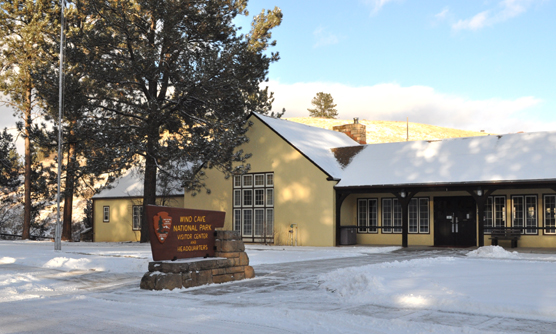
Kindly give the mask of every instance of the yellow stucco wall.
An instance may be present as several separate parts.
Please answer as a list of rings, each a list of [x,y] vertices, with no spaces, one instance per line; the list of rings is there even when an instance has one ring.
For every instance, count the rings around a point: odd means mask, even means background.
[[[378,199],[378,225],[382,226],[382,207],[381,203],[383,198],[393,198],[392,194],[383,193],[385,194],[352,194],[347,197],[342,204],[341,213],[341,226],[352,225],[357,225],[357,199]],[[383,233],[380,229],[375,233],[357,233],[357,244],[374,245],[402,245],[402,237],[401,233]],[[408,245],[414,245],[428,246],[434,244],[434,233],[433,228],[434,224],[432,212],[433,207],[432,198],[430,198],[429,203],[430,220],[429,233],[418,234],[408,233]],[[414,197],[421,198],[429,198],[429,194],[419,193]]]
[[[434,246],[434,197],[459,196],[469,196],[468,192],[424,192],[418,193],[414,197],[422,197],[429,198],[429,208],[430,234],[408,234],[408,245]],[[544,226],[543,207],[543,195],[551,194],[555,194],[554,190],[540,189],[538,190],[500,190],[493,193],[492,196],[506,196],[506,202],[505,210],[506,218],[506,226],[511,228],[512,206],[512,195],[537,195],[537,220],[539,228]],[[381,219],[382,215],[382,205],[380,205],[382,198],[392,198],[393,194],[353,194],[348,196],[342,204],[341,213],[341,225],[357,225],[357,199],[370,198],[374,198],[378,199],[378,215],[379,225],[382,225]],[[401,245],[402,238],[401,234],[382,233],[380,232],[373,234],[358,233],[357,238],[357,244],[378,245]],[[545,234],[541,229],[537,235],[522,235],[518,243],[518,247],[549,247],[556,248],[556,234]],[[485,234],[484,239],[484,245],[491,245],[490,235]],[[505,247],[510,247],[510,241],[501,240],[499,244]],[[478,217],[476,217],[477,223],[477,239],[478,237]]]
[[[335,246],[334,212],[335,204],[334,181],[327,181],[327,175],[259,120],[255,117],[250,117],[254,124],[248,131],[249,142],[240,148],[254,155],[246,161],[251,165],[250,173],[274,172],[274,190],[275,194],[274,211],[274,240],[276,245],[284,245],[289,243],[290,237],[290,224],[297,224],[298,245],[309,246]],[[207,177],[205,182],[211,191],[211,195],[203,191],[192,198],[190,193],[185,193],[185,200],[188,208],[226,211],[225,229],[232,230],[232,179],[225,180],[222,174],[215,170],[205,170]]]
[[[124,242],[131,241],[135,242],[140,240],[140,231],[134,231],[132,227],[132,206],[142,204],[142,198],[109,198],[107,199],[94,199],[94,203],[93,207],[94,213],[94,232],[93,241],[98,242]],[[184,197],[180,196],[167,198],[163,205],[182,208],[184,207]],[[110,222],[103,222],[103,206],[110,206]],[[158,198],[157,204],[162,205],[162,201]]]

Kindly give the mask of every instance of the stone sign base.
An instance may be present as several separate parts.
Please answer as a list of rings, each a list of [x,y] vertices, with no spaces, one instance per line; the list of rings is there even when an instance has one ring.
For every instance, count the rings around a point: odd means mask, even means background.
[[[149,263],[149,272],[145,273],[140,284],[141,289],[153,290],[157,290],[193,287],[213,283],[221,283],[245,279],[255,277],[254,269],[249,265],[249,259],[246,253],[244,252],[245,248],[239,232],[233,231],[216,231],[216,249],[215,258],[202,258],[182,259],[175,261],[154,261]]]

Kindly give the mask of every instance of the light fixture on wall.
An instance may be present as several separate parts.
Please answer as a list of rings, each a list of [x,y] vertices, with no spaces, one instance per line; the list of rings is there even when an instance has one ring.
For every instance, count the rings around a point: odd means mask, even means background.
[[[405,190],[402,190],[400,194],[401,197],[404,198],[406,197],[406,193]]]
[[[482,189],[479,188],[477,191],[477,194],[480,198],[483,194],[483,193]]]

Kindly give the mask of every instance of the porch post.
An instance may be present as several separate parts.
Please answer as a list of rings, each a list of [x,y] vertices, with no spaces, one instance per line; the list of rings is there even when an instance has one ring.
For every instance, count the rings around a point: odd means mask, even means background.
[[[335,188],[336,200],[336,211],[335,224],[336,230],[335,245],[338,246],[341,244],[341,207],[343,202],[347,197],[350,194],[343,193],[336,189]]]
[[[490,189],[480,196],[479,196],[476,191],[472,190],[467,190],[475,200],[478,210],[478,247],[484,247],[484,223],[485,208],[488,197],[496,190]]]
[[[402,247],[408,247],[408,206],[411,200],[416,193],[416,192],[411,193],[410,191],[406,193],[403,189],[400,193],[393,193],[397,198],[400,203],[402,210]]]

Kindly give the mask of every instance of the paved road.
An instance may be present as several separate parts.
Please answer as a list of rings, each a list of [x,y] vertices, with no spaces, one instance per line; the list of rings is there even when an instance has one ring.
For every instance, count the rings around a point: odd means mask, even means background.
[[[346,332],[357,332],[367,324],[389,321],[408,323],[406,333],[411,333],[411,323],[442,325],[452,328],[468,328],[488,332],[552,334],[556,332],[556,323],[524,319],[480,315],[471,311],[464,313],[444,312],[435,310],[395,308],[369,304],[354,307],[341,304],[329,293],[319,287],[318,275],[342,268],[377,263],[440,256],[463,256],[469,250],[439,249],[408,249],[386,254],[369,254],[356,257],[263,265],[255,266],[257,278],[223,285],[213,285],[175,292],[151,292],[138,289],[139,274],[117,274],[90,272],[67,272],[9,264],[0,266],[0,276],[5,271],[16,272],[23,278],[47,279],[50,284],[43,290],[29,293],[42,295],[40,299],[21,296],[19,300],[0,302],[0,333],[66,333],[89,332],[116,333],[173,333],[178,328],[185,333],[217,332],[236,333],[290,333],[323,332],[323,327],[318,325],[319,318],[329,317],[346,322]],[[265,314],[269,319],[246,319],[244,314],[254,311],[259,315]],[[297,320],[296,324],[279,324],[274,317]],[[297,319],[307,316],[304,322]],[[295,317],[288,316],[295,313]]]

